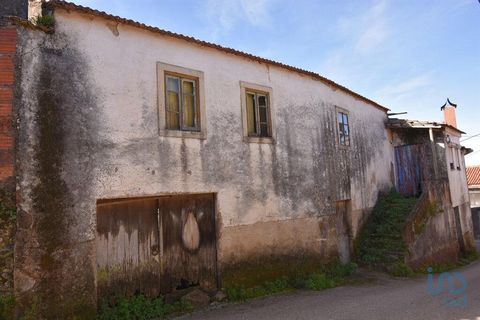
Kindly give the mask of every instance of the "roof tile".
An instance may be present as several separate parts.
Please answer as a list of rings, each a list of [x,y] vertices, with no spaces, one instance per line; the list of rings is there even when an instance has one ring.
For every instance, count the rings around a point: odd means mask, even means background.
[[[467,184],[470,186],[477,185],[475,186],[480,186],[480,166],[472,166],[466,168],[467,178]]]

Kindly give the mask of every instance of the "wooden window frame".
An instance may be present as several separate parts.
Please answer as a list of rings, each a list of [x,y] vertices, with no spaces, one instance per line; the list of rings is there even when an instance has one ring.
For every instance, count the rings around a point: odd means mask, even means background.
[[[336,107],[335,110],[335,119],[337,136],[336,137],[337,142],[335,143],[341,148],[350,148],[352,144],[351,125],[351,123],[350,114],[348,110],[342,108]],[[342,116],[342,124],[345,125],[343,122],[343,116],[344,114],[347,118],[348,124],[347,122],[348,130],[348,144],[342,143],[341,140],[341,134],[343,134],[344,133],[340,131],[340,127],[339,125],[340,123],[338,117],[341,112]]]
[[[266,143],[271,144],[275,143],[274,135],[275,133],[274,127],[273,114],[272,88],[266,86],[240,81],[241,105],[242,122],[243,132],[244,141],[248,143]],[[256,98],[258,94],[266,96],[267,112],[267,131],[269,134],[268,136],[250,135],[248,131],[247,108],[247,101],[246,97],[247,93],[254,94]],[[258,118],[258,108],[256,108],[256,113]],[[260,126],[258,122],[257,127]],[[258,127],[257,130],[258,133]]]
[[[207,135],[206,126],[205,97],[204,90],[204,72],[164,63],[157,62],[157,87],[159,115],[159,132],[160,136],[188,138],[206,139]],[[180,87],[179,96],[180,111],[179,115],[180,129],[167,129],[167,112],[166,89],[167,77],[174,77],[179,78],[179,85]],[[187,127],[183,125],[182,103],[183,95],[181,92],[183,81],[194,81],[194,96],[195,106],[194,110],[195,114],[195,127]]]

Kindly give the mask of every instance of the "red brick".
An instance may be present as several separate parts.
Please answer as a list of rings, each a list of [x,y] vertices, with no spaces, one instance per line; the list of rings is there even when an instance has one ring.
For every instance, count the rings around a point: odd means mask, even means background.
[[[13,70],[14,65],[13,64],[12,57],[7,55],[2,55],[4,56],[0,56],[0,69],[5,70]]]
[[[2,149],[9,148],[13,146],[13,139],[10,135],[6,135],[2,134],[4,135],[0,135],[0,149]]]
[[[13,85],[14,75],[13,69],[12,71],[4,71],[0,70],[0,85]]]
[[[0,43],[0,53],[14,53],[16,50],[16,43],[14,42],[9,43],[1,42]]]
[[[12,104],[0,103],[0,116],[10,116],[12,113]]]
[[[11,149],[0,149],[0,167],[3,166],[13,165],[13,150]]]
[[[13,165],[7,165],[3,166],[0,166],[0,180],[2,180],[13,176]]]
[[[12,132],[12,116],[0,116],[0,135],[8,134],[9,136]]]
[[[16,37],[16,29],[14,28],[0,28],[0,37]]]
[[[13,99],[13,90],[12,88],[4,87],[0,87],[0,104],[11,104]]]

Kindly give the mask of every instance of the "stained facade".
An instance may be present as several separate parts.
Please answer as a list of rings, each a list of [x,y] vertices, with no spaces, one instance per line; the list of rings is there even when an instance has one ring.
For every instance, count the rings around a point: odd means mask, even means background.
[[[221,286],[222,270],[243,262],[274,258],[316,257],[349,261],[354,237],[381,193],[398,186],[399,169],[396,165],[395,133],[385,125],[389,122],[386,108],[319,75],[292,67],[60,1],[53,1],[45,8],[56,18],[54,31],[7,19],[2,28],[14,33],[15,78],[12,82],[12,103],[10,107],[15,123],[15,166],[10,175],[16,178],[18,220],[15,247],[15,291],[24,309],[35,300],[40,301],[45,317],[93,312],[98,298],[109,294],[141,292],[154,295],[193,285],[214,291]]]

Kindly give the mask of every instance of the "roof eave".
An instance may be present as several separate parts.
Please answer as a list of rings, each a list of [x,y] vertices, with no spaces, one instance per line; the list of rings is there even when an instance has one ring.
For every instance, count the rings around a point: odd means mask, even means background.
[[[70,10],[100,17],[106,19],[147,30],[156,33],[187,41],[198,45],[212,48],[259,62],[278,67],[300,74],[312,77],[313,79],[318,80],[329,86],[340,90],[381,110],[386,113],[391,110],[376,102],[357,93],[335,82],[316,73],[279,62],[260,57],[231,48],[225,47],[181,34],[175,33],[155,27],[146,25],[136,21],[109,14],[105,12],[82,6],[69,2],[57,0],[53,0],[46,3],[46,6],[50,9],[60,8],[70,12]]]

